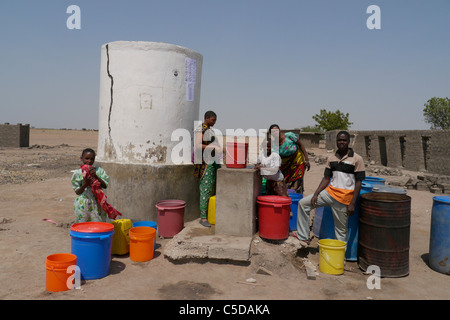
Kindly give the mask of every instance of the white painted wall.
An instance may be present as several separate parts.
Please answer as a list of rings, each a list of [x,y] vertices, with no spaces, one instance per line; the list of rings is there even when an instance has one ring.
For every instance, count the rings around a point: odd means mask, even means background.
[[[101,49],[100,87],[99,104],[99,137],[97,155],[97,159],[104,162],[167,165],[173,164],[171,158],[171,149],[180,142],[171,140],[172,131],[184,127],[193,137],[194,121],[202,120],[203,116],[199,117],[199,110],[202,64],[203,58],[201,54],[187,48],[165,43],[125,41],[118,41],[103,45]],[[186,64],[195,59],[196,68],[190,78],[192,87],[192,92],[187,91],[186,72]]]

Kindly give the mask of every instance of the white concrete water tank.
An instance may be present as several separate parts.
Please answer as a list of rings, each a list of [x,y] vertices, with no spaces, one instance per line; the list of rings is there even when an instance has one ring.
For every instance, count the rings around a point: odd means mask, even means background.
[[[100,87],[99,104],[99,134],[97,156],[97,160],[104,162],[164,165],[173,163],[171,155],[172,148],[181,142],[171,140],[172,132],[177,129],[185,129],[192,135],[194,128],[194,121],[199,121],[199,108],[202,64],[203,58],[201,54],[187,48],[171,44],[154,42],[132,41],[118,41],[102,45],[101,52]]]
[[[120,41],[104,44],[101,49],[99,112],[99,130],[96,162],[105,169],[110,178],[107,190],[108,202],[122,213],[122,217],[136,221],[144,220],[157,221],[157,210],[154,203],[161,200],[177,199],[186,201],[185,220],[191,220],[199,217],[199,195],[198,180],[193,174],[193,165],[191,161],[191,150],[173,162],[172,149],[180,150],[180,143],[189,143],[189,150],[193,143],[194,122],[204,119],[199,114],[202,63],[203,59],[202,55],[192,50],[172,44],[149,42]],[[183,130],[188,135],[181,139],[179,135],[172,142],[172,132]]]

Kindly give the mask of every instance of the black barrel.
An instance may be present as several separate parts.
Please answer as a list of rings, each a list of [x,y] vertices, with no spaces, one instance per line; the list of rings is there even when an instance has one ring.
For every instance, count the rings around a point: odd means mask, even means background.
[[[410,232],[411,210],[411,199],[408,195],[393,193],[372,193],[361,194],[359,230],[359,238],[358,263],[360,268],[366,272],[369,265],[374,265],[378,266],[382,277],[401,277],[409,274],[409,254]]]

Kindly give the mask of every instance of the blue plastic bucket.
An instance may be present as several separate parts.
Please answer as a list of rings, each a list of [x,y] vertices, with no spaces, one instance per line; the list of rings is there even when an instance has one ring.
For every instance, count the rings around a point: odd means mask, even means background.
[[[81,279],[88,280],[103,278],[109,274],[110,270],[111,253],[112,245],[112,240],[114,232],[114,225],[109,223],[101,222],[84,222],[75,224],[71,227],[70,234],[72,239],[71,246],[71,253],[77,256],[77,265],[80,269]]]
[[[289,197],[291,198],[292,202],[290,206],[291,212],[292,212],[292,216],[290,216],[289,223],[289,229],[290,231],[295,230],[297,230],[297,218],[298,206],[298,202],[303,198],[303,194],[289,192]]]
[[[435,196],[433,199],[433,203],[431,221],[429,255],[429,263],[431,268],[441,273],[450,275],[450,201],[450,196]]]
[[[152,221],[138,221],[133,223],[133,227],[150,227],[155,229],[156,232],[157,230],[157,223]],[[154,239],[155,245],[154,243],[156,249],[156,238],[155,236],[155,241]]]
[[[385,182],[386,180],[382,178],[370,176],[366,176],[364,180],[363,179],[363,183],[366,183],[374,185],[375,184],[385,185]]]
[[[152,221],[138,221],[133,223],[133,227],[151,227],[157,230],[157,223]]]
[[[357,199],[355,207],[355,211],[353,215],[349,217],[348,222],[348,235],[347,246],[345,254],[345,259],[348,261],[357,261],[358,257],[358,247],[359,225],[359,216],[360,196],[363,194],[372,192],[373,185],[363,181],[361,188],[360,193]],[[324,207],[321,223],[320,230],[319,239],[336,239],[335,234],[335,229],[333,217],[332,212],[330,207]]]

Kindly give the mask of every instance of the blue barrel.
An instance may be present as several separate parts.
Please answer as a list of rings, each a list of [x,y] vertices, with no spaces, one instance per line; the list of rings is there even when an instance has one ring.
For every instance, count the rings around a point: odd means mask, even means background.
[[[358,196],[355,207],[355,211],[353,215],[349,217],[348,222],[348,237],[346,250],[345,255],[345,259],[348,261],[357,261],[358,257],[358,246],[359,228],[360,196],[363,194],[372,192],[373,185],[363,181],[362,184],[359,196]],[[320,230],[319,239],[335,239],[335,233],[334,222],[332,212],[330,207],[324,207]]]
[[[430,239],[429,256],[429,263],[431,268],[441,273],[450,275],[450,200],[450,196],[435,196],[433,199],[433,203],[431,219]]]
[[[333,216],[332,212],[330,207],[323,207],[321,224],[320,226],[319,239],[335,239],[335,232]]]
[[[138,221],[133,223],[133,227],[149,227],[154,228],[157,232],[157,223],[152,221]],[[156,236],[154,242],[154,247],[156,250]]]
[[[370,176],[366,176],[364,180],[363,179],[363,183],[366,183],[374,185],[374,184],[376,185],[380,184],[381,185],[385,185],[385,182],[386,180],[382,178]]]
[[[323,216],[324,207],[319,207],[315,209],[315,212],[313,222],[313,233],[315,237],[319,238],[320,236],[321,225]]]
[[[103,278],[109,274],[110,269],[112,242],[114,231],[114,225],[110,223],[100,222],[85,222],[72,225],[70,233],[72,239],[71,246],[71,253],[77,256],[77,265],[80,269],[81,279],[88,280]]]
[[[289,219],[289,229],[290,231],[295,230],[297,230],[297,218],[298,206],[298,202],[303,198],[303,194],[296,193],[292,192],[289,192],[289,197],[291,198],[292,202],[290,206],[290,207],[292,214]]]
[[[348,261],[358,261],[358,250],[359,226],[359,222],[361,195],[363,194],[372,192],[373,188],[373,185],[368,183],[363,182],[361,188],[360,193],[358,197],[356,202],[355,211],[353,215],[349,217],[348,222],[349,233],[345,258]]]
[[[402,188],[395,188],[388,185],[384,185],[376,184],[373,187],[372,193],[373,192],[383,192],[392,193],[403,194],[407,194],[407,190],[406,190]]]

